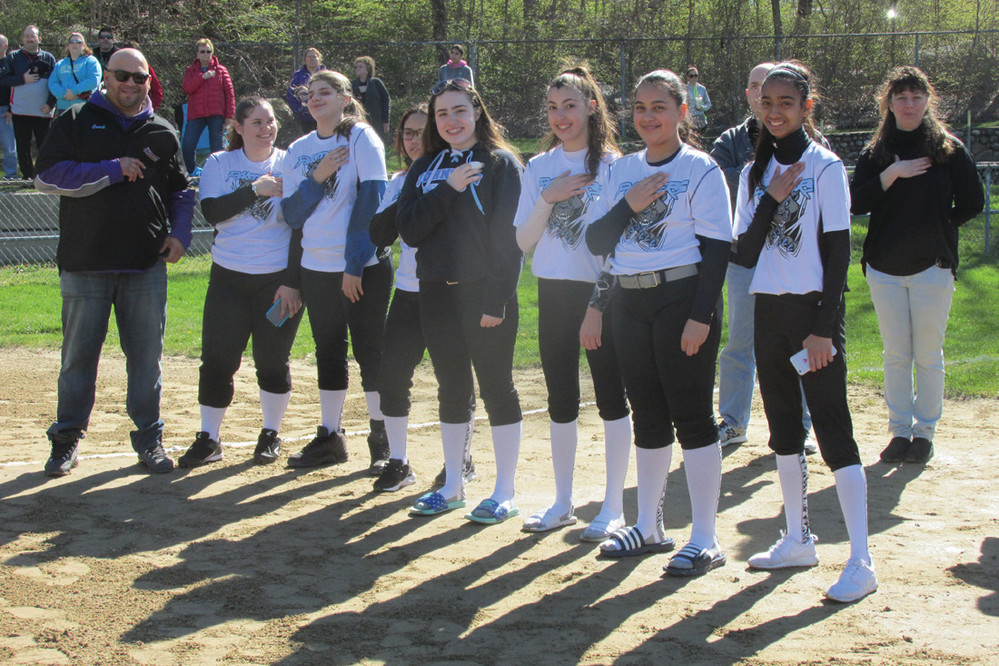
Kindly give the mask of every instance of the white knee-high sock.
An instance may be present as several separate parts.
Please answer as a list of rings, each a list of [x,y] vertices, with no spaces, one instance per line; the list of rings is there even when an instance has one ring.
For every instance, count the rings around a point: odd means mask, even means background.
[[[656,543],[663,541],[665,537],[665,530],[663,524],[663,503],[673,447],[672,445],[657,449],[636,448],[638,515],[636,525],[647,542]]]
[[[716,532],[716,520],[722,473],[720,442],[716,442],[709,446],[683,451],[685,471],[691,505],[692,523],[690,543],[709,550],[718,546]]]
[[[445,423],[441,422],[441,431],[446,477],[445,484],[438,492],[447,499],[464,498],[464,489],[462,468],[468,423]]]
[[[554,507],[559,515],[564,514],[572,505],[572,491],[575,460],[578,434],[577,420],[567,423],[550,422],[551,449],[556,491]]]
[[[380,421],[384,419],[384,416],[381,411],[380,406],[380,394],[376,391],[365,391],[364,395],[366,402],[370,421]]]
[[[322,423],[321,425],[331,432],[339,431],[341,427],[343,409],[347,393],[347,390],[319,390]]]
[[[598,519],[613,519],[623,514],[623,491],[629,463],[632,445],[632,425],[630,415],[620,419],[609,421],[604,421],[606,482],[604,499]]]
[[[465,445],[463,457],[463,466],[464,464],[464,460],[468,460],[471,465],[471,444],[474,433],[475,417],[474,409],[466,426],[467,426],[465,437]]]
[[[510,424],[491,427],[497,474],[495,488],[490,498],[501,504],[505,502],[512,502],[515,494],[515,475],[521,441],[522,421]]]
[[[850,540],[851,552],[850,559],[860,559],[870,563],[871,559],[868,547],[868,526],[866,477],[862,465],[852,465],[835,470],[834,474],[837,493],[845,521]]]
[[[212,440],[219,441],[219,434],[222,421],[226,412],[227,408],[217,408],[204,405],[200,405],[201,421],[201,430],[207,433]]]
[[[263,423],[262,428],[269,429],[279,433],[282,424],[283,418],[289,404],[291,395],[290,391],[281,394],[271,393],[261,389],[259,392]]]
[[[807,503],[808,483],[808,473],[806,455],[803,453],[788,455],[776,455],[778,476],[783,500],[786,523],[787,537],[798,543],[807,543],[811,538],[808,519]]]
[[[387,434],[391,458],[400,460],[405,464],[407,461],[407,448],[408,428],[409,416],[395,417],[384,416],[385,429]]]

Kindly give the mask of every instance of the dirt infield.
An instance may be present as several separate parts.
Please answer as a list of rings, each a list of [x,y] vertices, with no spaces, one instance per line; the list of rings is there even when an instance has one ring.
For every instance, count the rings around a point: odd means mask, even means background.
[[[577,526],[542,536],[520,533],[521,517],[492,528],[472,525],[458,511],[431,519],[408,518],[406,510],[440,468],[442,457],[436,428],[414,429],[409,452],[420,482],[395,494],[373,494],[362,436],[367,426],[363,397],[353,388],[347,403],[348,446],[358,453],[342,466],[303,472],[249,463],[260,421],[252,370],[244,366],[237,377],[237,398],[224,423],[225,460],[209,467],[155,477],[142,473],[128,447],[123,359],[111,354],[102,362],[97,404],[80,466],[68,478],[49,480],[40,471],[48,452],[43,432],[54,416],[58,353],[0,349],[0,664],[32,664],[667,663],[997,663],[999,651],[999,498],[993,486],[999,461],[999,400],[948,401],[936,442],[937,455],[926,468],[879,464],[876,456],[888,438],[881,395],[854,387],[850,398],[869,485],[871,547],[882,586],[877,593],[849,607],[822,601],[822,590],[835,579],[849,550],[830,471],[812,457],[810,513],[822,563],[809,570],[769,573],[746,570],[746,558],[773,543],[783,525],[774,462],[765,445],[768,431],[757,403],[748,443],[725,451],[719,533],[729,558],[727,566],[694,580],[662,578],[663,555],[618,562],[600,559],[578,536],[599,509],[603,480],[602,435],[593,406],[582,412],[576,476]],[[522,372],[517,378],[527,416],[518,479],[518,503],[525,516],[546,504],[553,493],[541,372]],[[199,425],[196,360],[167,358],[163,404],[168,446],[187,447]],[[294,364],[296,387],[284,428],[286,451],[298,449],[314,432],[318,410],[313,365]],[[682,545],[689,533],[689,507],[681,456],[675,454],[667,496],[667,531]],[[494,475],[488,426],[480,421],[472,446],[481,478],[469,486],[470,504],[488,495]],[[413,423],[433,423],[436,389],[428,369],[421,368],[415,390]],[[626,513],[634,519],[634,457],[626,490]]]

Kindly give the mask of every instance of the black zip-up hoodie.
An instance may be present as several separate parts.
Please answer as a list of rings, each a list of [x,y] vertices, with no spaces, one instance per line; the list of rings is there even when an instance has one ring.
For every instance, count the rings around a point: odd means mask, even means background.
[[[416,249],[417,276],[420,280],[456,282],[484,280],[483,314],[504,318],[506,303],[515,296],[524,256],[517,244],[513,222],[520,195],[522,167],[513,155],[504,151],[490,151],[477,142],[469,151],[445,150],[435,155],[421,157],[410,167],[398,201],[396,222],[401,239]],[[484,163],[482,178],[460,193],[445,182],[454,167],[473,161]]]

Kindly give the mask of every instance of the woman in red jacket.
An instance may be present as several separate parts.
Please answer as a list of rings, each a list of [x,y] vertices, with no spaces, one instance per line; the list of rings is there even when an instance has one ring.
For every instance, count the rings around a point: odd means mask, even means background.
[[[206,38],[197,41],[197,56],[184,73],[182,87],[188,96],[187,121],[182,143],[183,156],[188,172],[195,176],[200,175],[200,168],[196,168],[195,153],[200,136],[207,126],[209,133],[210,146],[213,153],[222,150],[222,133],[225,125],[233,119],[235,111],[234,89],[227,69],[219,63],[213,52],[212,42]]]

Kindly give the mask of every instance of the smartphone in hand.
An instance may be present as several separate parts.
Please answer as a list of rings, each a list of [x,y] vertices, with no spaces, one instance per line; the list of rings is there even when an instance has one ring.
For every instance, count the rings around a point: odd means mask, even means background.
[[[276,327],[280,327],[290,318],[286,315],[282,315],[282,298],[279,297],[266,312],[265,317]]]
[[[808,349],[802,349],[802,350],[791,356],[790,361],[800,375],[804,375],[811,371],[808,356]],[[833,356],[835,356],[837,352],[836,348],[833,346]]]

